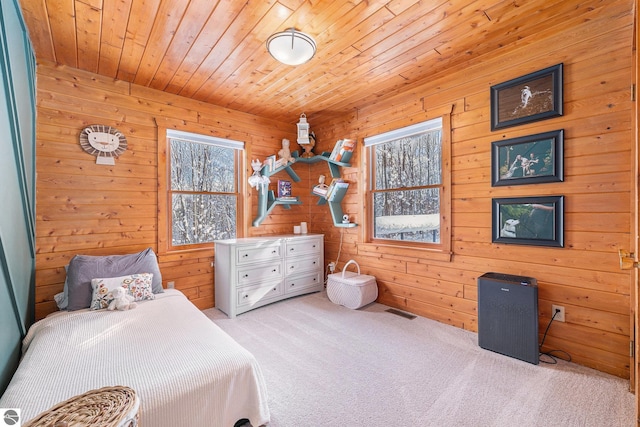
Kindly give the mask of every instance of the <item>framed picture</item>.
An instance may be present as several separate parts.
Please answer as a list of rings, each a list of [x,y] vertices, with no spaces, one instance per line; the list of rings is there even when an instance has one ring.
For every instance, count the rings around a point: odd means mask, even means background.
[[[550,67],[491,87],[491,131],[563,115],[563,64],[561,63]]]
[[[557,247],[564,247],[563,235],[564,231],[563,223],[564,209],[564,196],[545,196],[543,197],[499,198],[493,199],[492,214],[492,242],[497,243]]]
[[[564,134],[563,129],[544,133],[505,140],[492,142],[492,186],[499,186],[529,184],[563,181],[563,144]]]

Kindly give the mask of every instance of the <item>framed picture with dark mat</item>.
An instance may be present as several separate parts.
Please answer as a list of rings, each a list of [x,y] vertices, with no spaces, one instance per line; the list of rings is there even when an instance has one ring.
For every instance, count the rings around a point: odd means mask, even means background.
[[[563,225],[564,207],[564,196],[543,196],[539,197],[494,198],[492,202],[492,242],[497,243],[557,247],[564,247],[564,229]]]
[[[491,131],[500,129],[555,117],[563,115],[563,63],[555,65],[493,86],[490,90],[491,106]]]

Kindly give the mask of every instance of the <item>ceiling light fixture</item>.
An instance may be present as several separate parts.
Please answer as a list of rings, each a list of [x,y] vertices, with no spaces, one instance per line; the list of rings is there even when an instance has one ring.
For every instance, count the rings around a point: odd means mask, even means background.
[[[275,59],[284,64],[289,65],[300,65],[310,60],[315,55],[316,49],[316,43],[312,37],[293,28],[281,32],[275,33],[269,37],[266,43],[268,51]]]

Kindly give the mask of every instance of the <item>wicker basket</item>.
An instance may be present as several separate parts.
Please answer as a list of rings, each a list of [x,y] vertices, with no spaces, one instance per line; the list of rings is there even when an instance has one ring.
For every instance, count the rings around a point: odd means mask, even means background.
[[[329,299],[334,303],[353,309],[357,309],[376,300],[378,294],[378,290],[376,280],[374,276],[360,274],[360,268],[358,264],[355,260],[349,260],[345,265],[341,273],[329,274],[327,282],[327,294]],[[350,264],[354,264],[357,268],[357,273],[345,271]]]
[[[81,395],[76,396],[58,404],[26,423],[23,427],[79,427],[89,426],[112,427],[134,427],[138,425],[138,413],[139,401],[134,390],[124,386],[113,386],[89,391]]]

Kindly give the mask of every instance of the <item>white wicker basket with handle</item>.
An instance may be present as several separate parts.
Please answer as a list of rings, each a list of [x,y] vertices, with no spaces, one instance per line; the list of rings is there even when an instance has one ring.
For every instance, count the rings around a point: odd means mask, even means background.
[[[341,273],[336,273],[328,275],[327,288],[327,294],[329,299],[334,303],[353,309],[357,309],[374,301],[378,295],[378,290],[376,280],[374,276],[360,274],[360,268],[358,264],[355,260],[349,260],[344,266]],[[355,264],[358,273],[346,271],[347,267],[351,264]]]

